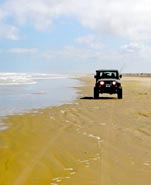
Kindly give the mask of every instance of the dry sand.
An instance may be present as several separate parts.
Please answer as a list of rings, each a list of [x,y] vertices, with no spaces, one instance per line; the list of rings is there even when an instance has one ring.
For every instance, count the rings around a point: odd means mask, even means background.
[[[81,79],[84,83],[83,87],[79,87],[79,99],[72,104],[42,110],[22,115],[16,115],[8,117],[5,121],[9,129],[0,132],[0,185],[151,185],[151,78],[124,77],[122,80],[124,92],[124,97],[121,101],[114,96],[104,96],[97,100],[92,99],[94,80],[92,76],[88,76]]]

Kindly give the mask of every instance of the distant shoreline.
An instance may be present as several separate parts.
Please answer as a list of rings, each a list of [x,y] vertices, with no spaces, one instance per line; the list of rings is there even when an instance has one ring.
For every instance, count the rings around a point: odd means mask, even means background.
[[[122,73],[123,76],[128,77],[151,77],[151,73]]]
[[[125,73],[119,72],[123,75],[121,76],[128,77],[151,77],[151,73],[128,73],[130,72]],[[93,75],[96,73],[87,73],[89,74],[85,74],[89,76],[89,75]]]

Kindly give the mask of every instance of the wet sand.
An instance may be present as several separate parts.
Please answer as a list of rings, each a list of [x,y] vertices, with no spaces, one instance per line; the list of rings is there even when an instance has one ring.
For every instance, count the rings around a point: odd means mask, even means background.
[[[84,86],[79,88],[79,99],[72,104],[46,109],[37,110],[27,114],[10,116],[4,121],[9,128],[0,132],[0,184],[3,185],[151,185],[151,78],[131,77],[123,77],[122,81],[124,93],[124,99],[118,100],[116,96],[103,95],[100,99],[96,100],[92,99],[93,93],[94,78],[91,76],[80,78]]]

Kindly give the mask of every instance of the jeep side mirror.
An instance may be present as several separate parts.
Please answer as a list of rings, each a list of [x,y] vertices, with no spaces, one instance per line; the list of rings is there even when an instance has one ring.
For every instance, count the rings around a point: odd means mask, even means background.
[[[98,77],[96,76],[98,75],[94,75],[94,78]]]
[[[119,75],[120,78],[122,78],[122,75]]]

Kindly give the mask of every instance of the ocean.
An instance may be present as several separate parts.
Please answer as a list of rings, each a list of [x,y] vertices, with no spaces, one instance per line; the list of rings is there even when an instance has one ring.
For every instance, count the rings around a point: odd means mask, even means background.
[[[72,79],[73,75],[61,74],[54,74],[24,73],[0,73],[0,116],[5,116],[15,114],[21,114],[36,109],[49,107],[54,106],[58,106],[64,104],[73,102],[73,100],[75,100],[77,95],[74,87],[77,87],[80,81]]]

